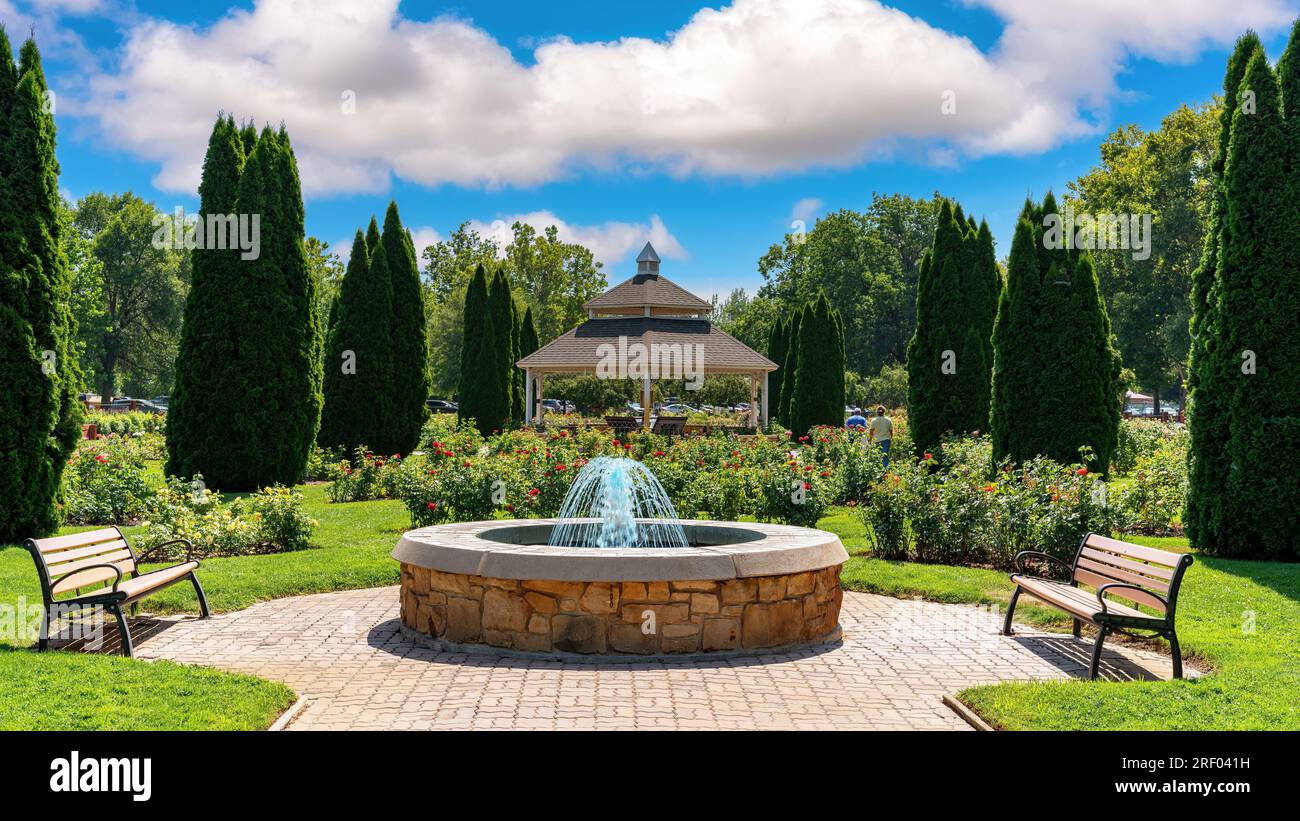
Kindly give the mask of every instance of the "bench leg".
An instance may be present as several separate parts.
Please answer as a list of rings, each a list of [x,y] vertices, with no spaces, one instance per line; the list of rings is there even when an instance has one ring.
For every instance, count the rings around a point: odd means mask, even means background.
[[[1183,679],[1183,668],[1179,644],[1176,633],[1171,631],[1169,635],[1169,639],[1171,647],[1173,667],[1173,679]]]
[[[1012,626],[1012,622],[1015,609],[1021,589],[1017,584],[1008,605],[1004,622],[1003,634],[1008,636],[1013,635]]]
[[[51,612],[51,604],[46,604],[43,611],[38,637],[38,651],[46,651],[49,646],[49,636]]]
[[[110,608],[114,614],[119,628],[123,655],[126,657],[133,657],[133,646],[126,618],[122,611],[121,607],[117,605],[111,605]]]
[[[1090,679],[1094,680],[1097,678],[1102,649],[1104,640],[1110,629],[1105,626],[1100,626],[1098,630],[1098,635],[1094,647],[1091,661],[1090,672]]]
[[[201,618],[205,619],[210,617],[210,612],[208,603],[204,592],[196,575],[192,574],[190,576],[198,598],[201,614]]]
[[[1081,638],[1081,633],[1082,621],[1079,619],[1073,619],[1073,636],[1076,638]]]

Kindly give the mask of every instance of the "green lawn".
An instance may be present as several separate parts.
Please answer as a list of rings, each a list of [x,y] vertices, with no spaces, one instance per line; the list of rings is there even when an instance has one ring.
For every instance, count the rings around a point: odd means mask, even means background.
[[[1199,558],[1186,577],[1179,609],[1180,636],[1186,653],[1198,655],[1216,670],[1200,681],[1153,683],[1058,682],[970,688],[960,696],[994,725],[1011,729],[1177,728],[1181,729],[1300,728],[1300,661],[1300,566]],[[202,668],[55,653],[41,656],[0,643],[0,679],[10,685],[0,690],[0,727],[86,728],[261,728],[292,702],[292,692],[276,684]],[[319,521],[312,549],[279,555],[206,559],[200,573],[213,610],[230,611],[276,597],[395,584],[399,575],[389,553],[410,520],[397,501],[328,504],[323,484],[302,487],[308,512]],[[840,536],[852,557],[842,572],[846,589],[947,602],[1005,605],[1012,589],[1003,571],[886,561],[866,557],[867,533],[855,511],[837,507],[818,524]],[[0,548],[0,605],[40,600],[34,569],[26,550]],[[180,585],[144,602],[152,612],[195,612],[193,592]],[[1069,623],[1059,612],[1023,601],[1017,619],[1050,628],[1068,629]],[[1184,539],[1136,538],[1141,543],[1173,550],[1187,549]],[[1255,633],[1243,632],[1243,622],[1252,617]]]
[[[1194,655],[1215,671],[1199,680],[1171,682],[1103,682],[1075,681],[1005,684],[972,688],[960,693],[960,698],[994,726],[1007,729],[1180,729],[1193,730],[1260,729],[1300,729],[1300,565],[1218,559],[1199,556],[1183,581],[1178,610],[1179,636],[1185,656]],[[867,532],[853,511],[837,508],[818,524],[840,535],[852,557],[841,574],[845,588],[900,597],[918,596],[933,601],[993,604],[1004,609],[1012,589],[1005,572],[888,561],[864,557]],[[1070,621],[1057,611],[1033,605],[1023,598],[1017,608],[1017,620],[1049,628],[1068,629]],[[1188,548],[1185,538],[1135,536],[1127,540],[1166,550],[1185,552]]]

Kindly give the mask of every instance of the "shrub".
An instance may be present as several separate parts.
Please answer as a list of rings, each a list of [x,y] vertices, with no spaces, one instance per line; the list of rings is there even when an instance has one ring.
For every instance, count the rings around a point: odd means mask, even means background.
[[[1154,535],[1176,534],[1182,531],[1181,515],[1186,501],[1188,482],[1185,442],[1166,438],[1153,452],[1140,456],[1132,473],[1132,481],[1117,492],[1113,501],[1119,520],[1119,527],[1124,530]]]
[[[270,553],[301,549],[309,546],[310,535],[316,524],[303,510],[301,494],[291,488],[276,487],[266,488],[223,505],[219,495],[203,487],[199,476],[191,483],[174,477],[151,498],[147,507],[147,547],[178,539],[185,539],[193,545],[192,554],[195,558]],[[185,556],[184,546],[177,545],[165,549],[158,554],[160,558],[174,560]]]
[[[331,502],[346,502],[365,501],[394,497],[398,491],[398,474],[402,465],[401,454],[394,454],[388,457],[377,456],[362,446],[357,448],[351,461],[341,460],[334,465],[332,482],[327,490],[327,495]]]
[[[148,481],[144,455],[130,440],[105,439],[86,443],[75,451],[68,461],[64,477],[64,518],[68,524],[131,524],[141,516],[153,491]]]
[[[859,503],[860,515],[869,529],[872,553],[883,558],[965,565],[984,565],[1010,569],[1017,551],[1038,550],[1069,561],[1086,532],[1111,532],[1114,512],[1106,506],[1098,475],[1088,470],[1082,462],[1065,466],[1039,456],[1016,468],[1005,460],[990,480],[988,468],[991,445],[987,437],[948,438],[939,457],[891,460],[890,469]]]
[[[84,422],[95,425],[99,434],[130,435],[145,433],[161,434],[165,432],[167,416],[139,411],[113,412],[92,411],[85,417]]]

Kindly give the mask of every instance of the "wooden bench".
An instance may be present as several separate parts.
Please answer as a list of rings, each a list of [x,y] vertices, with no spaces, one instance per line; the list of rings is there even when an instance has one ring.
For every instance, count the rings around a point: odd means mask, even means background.
[[[1191,556],[1123,542],[1090,532],[1081,541],[1072,566],[1051,555],[1036,551],[1022,551],[1014,558],[1018,572],[1009,576],[1015,586],[1006,614],[1003,633],[1010,636],[1013,615],[1019,595],[1023,592],[1072,616],[1074,637],[1081,636],[1081,624],[1085,621],[1099,629],[1091,660],[1090,677],[1096,679],[1103,643],[1107,635],[1135,630],[1151,631],[1170,640],[1174,678],[1183,678],[1182,662],[1175,627],[1175,616],[1178,593],[1184,573],[1194,560]],[[1047,561],[1069,572],[1069,582],[1024,574],[1025,559]],[[1126,599],[1132,606],[1113,601],[1108,596]],[[1140,605],[1156,612],[1139,610]],[[1084,584],[1092,590],[1081,589]]]
[[[621,436],[635,432],[642,427],[642,418],[631,416],[604,416],[606,422],[615,436]]]
[[[110,527],[80,533],[43,539],[28,539],[23,544],[33,556],[41,582],[44,606],[38,646],[41,651],[48,649],[51,614],[55,607],[62,609],[102,606],[115,615],[121,634],[123,656],[133,656],[133,648],[129,629],[122,608],[181,581],[191,581],[197,593],[202,619],[210,615],[205,595],[195,573],[200,563],[189,556],[192,545],[184,540],[175,540],[159,544],[137,557],[118,527]],[[169,567],[141,574],[138,566],[157,550],[175,544],[186,546],[186,561]],[[70,592],[71,596],[61,599],[56,597]]]
[[[686,416],[658,416],[655,421],[652,430],[654,434],[666,435],[671,443],[673,436],[683,436],[685,431],[687,418]]]

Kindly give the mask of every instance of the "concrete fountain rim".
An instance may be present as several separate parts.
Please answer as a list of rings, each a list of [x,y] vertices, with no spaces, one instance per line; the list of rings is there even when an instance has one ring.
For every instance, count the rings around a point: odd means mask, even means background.
[[[552,547],[545,544],[523,544],[507,540],[554,526],[557,519],[517,519],[468,522],[430,526],[405,532],[390,555],[403,564],[441,572],[504,579],[604,582],[722,580],[793,574],[841,565],[849,556],[836,534],[810,528],[762,523],[685,520],[681,522],[692,541],[704,544],[683,548],[596,548]]]

